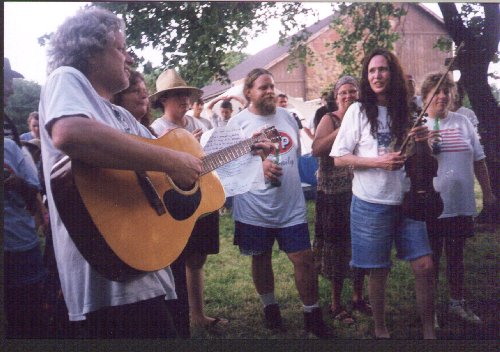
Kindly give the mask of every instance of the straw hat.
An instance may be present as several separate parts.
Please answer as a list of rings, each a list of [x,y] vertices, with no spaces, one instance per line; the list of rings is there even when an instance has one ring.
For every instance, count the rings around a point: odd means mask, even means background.
[[[157,100],[168,92],[179,91],[183,90],[188,92],[190,98],[195,97],[201,96],[203,92],[202,90],[195,87],[189,86],[187,84],[174,69],[167,69],[159,75],[156,81],[156,93],[152,94],[149,99],[153,107],[157,107]]]

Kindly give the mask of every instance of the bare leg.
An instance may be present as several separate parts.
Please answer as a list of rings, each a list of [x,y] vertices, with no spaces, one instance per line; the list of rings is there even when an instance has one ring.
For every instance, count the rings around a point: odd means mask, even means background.
[[[274,292],[274,277],[271,259],[272,257],[272,252],[267,252],[260,255],[256,255],[252,256],[252,276],[257,293],[261,295],[269,293]]]
[[[368,284],[368,288],[370,303],[372,307],[375,329],[375,337],[390,337],[389,333],[386,326],[385,317],[385,290],[387,278],[390,270],[389,268],[379,268],[375,269],[371,269],[370,272]]]
[[[308,249],[301,251],[287,254],[294,266],[294,273],[296,286],[300,297],[304,305],[309,306],[318,302],[318,280],[316,271],[314,268],[312,251]]]
[[[366,270],[358,268],[353,268],[353,289],[352,300],[353,302],[357,302],[363,300],[363,292],[364,280],[366,272]]]
[[[192,326],[197,326],[206,327],[215,321],[215,318],[207,317],[204,313],[204,273],[203,266],[206,261],[207,257],[205,254],[193,253],[186,260],[186,277],[187,283],[189,304],[191,317]],[[227,323],[227,320],[221,318],[220,322]]]
[[[415,275],[415,285],[417,309],[421,319],[423,327],[423,333],[424,339],[436,339],[434,324],[434,274],[431,255],[427,255],[411,262],[411,266]]]

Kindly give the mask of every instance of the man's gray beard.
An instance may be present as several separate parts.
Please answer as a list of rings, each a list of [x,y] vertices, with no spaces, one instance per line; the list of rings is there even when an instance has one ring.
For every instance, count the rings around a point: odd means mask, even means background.
[[[256,108],[263,116],[275,114],[276,110],[276,104],[274,100],[274,99],[263,99],[256,102]]]

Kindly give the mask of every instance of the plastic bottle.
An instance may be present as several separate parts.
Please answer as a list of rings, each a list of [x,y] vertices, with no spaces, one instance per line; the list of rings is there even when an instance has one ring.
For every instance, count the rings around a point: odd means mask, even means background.
[[[275,153],[274,163],[278,165],[279,165],[279,152],[281,144],[281,141],[279,144],[279,147],[276,148]],[[281,185],[281,181],[278,179],[272,179],[271,182],[271,186],[276,187],[280,187]]]
[[[439,154],[441,151],[441,138],[439,137],[435,137],[433,142],[432,147],[433,154]],[[433,130],[435,131],[439,131],[440,129],[440,121],[439,117],[436,117],[434,121]]]

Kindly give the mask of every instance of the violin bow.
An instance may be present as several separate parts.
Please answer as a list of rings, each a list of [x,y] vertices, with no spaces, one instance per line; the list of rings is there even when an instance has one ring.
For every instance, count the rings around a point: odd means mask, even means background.
[[[455,55],[450,62],[447,67],[445,72],[440,79],[434,88],[433,93],[432,91],[431,97],[425,105],[412,127],[413,128],[417,127],[422,121],[425,115],[427,110],[438,91],[442,83],[447,75],[451,69],[460,51],[464,46],[464,42],[460,42],[462,43],[457,47]],[[400,152],[402,155],[409,141],[409,136],[407,135],[401,146]]]

